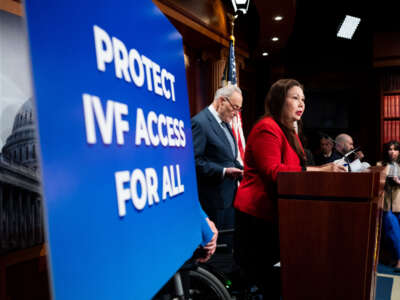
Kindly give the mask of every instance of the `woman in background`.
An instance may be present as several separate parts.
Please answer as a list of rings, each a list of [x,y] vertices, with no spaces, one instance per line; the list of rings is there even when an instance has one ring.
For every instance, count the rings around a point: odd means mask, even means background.
[[[302,85],[294,79],[281,79],[273,84],[265,100],[265,114],[252,129],[247,141],[244,164],[244,175],[236,195],[234,205],[236,209],[236,218],[234,252],[236,260],[247,278],[258,286],[266,299],[280,299],[280,277],[273,266],[280,261],[276,181],[278,172],[321,171],[347,171],[344,167],[331,163],[319,167],[308,166],[306,156],[295,127],[296,122],[300,121],[305,109],[305,99]]]
[[[399,154],[400,150],[400,144],[396,141],[391,141],[383,145],[383,161],[378,163],[377,165],[385,166],[386,177],[384,201],[384,210],[382,220],[383,239],[388,242],[390,249],[393,252],[395,261],[395,271],[400,273],[400,177],[400,165],[399,167],[400,158]]]

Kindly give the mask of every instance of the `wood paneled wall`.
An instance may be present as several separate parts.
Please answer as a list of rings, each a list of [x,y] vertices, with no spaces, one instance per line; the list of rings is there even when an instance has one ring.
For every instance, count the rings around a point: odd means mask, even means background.
[[[230,26],[227,22],[227,17],[222,1],[206,1],[154,0],[153,1],[170,20],[181,34],[183,39],[185,55],[185,61],[191,117],[193,116],[212,102],[215,92],[221,85],[222,74],[228,58],[229,36]],[[239,87],[246,91],[244,105],[255,102],[256,92],[256,77],[255,72],[250,71],[251,67],[247,62],[249,54],[244,41],[237,41],[237,44],[244,45],[244,49],[238,46],[235,47],[236,62],[238,83]],[[250,128],[254,121],[250,111],[245,108],[243,114],[243,122],[250,124],[246,127]],[[242,82],[241,73],[243,72],[248,78]]]

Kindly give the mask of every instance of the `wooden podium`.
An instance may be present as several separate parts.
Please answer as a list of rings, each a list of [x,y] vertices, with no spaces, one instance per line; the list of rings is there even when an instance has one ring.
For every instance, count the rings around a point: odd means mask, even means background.
[[[353,300],[364,299],[375,299],[376,272],[379,247],[381,220],[383,201],[383,190],[385,178],[381,167],[373,167],[366,172],[358,173],[307,172],[293,173],[279,173],[278,178],[278,195],[282,288],[283,300],[323,299],[349,299]]]

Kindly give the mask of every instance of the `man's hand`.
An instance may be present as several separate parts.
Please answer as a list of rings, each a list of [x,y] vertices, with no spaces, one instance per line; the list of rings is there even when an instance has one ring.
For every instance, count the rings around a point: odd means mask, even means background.
[[[225,176],[229,177],[230,178],[237,179],[242,177],[243,175],[243,170],[234,167],[230,167],[225,169]]]
[[[211,240],[208,244],[204,246],[204,248],[206,251],[206,256],[203,258],[201,258],[197,259],[198,262],[203,263],[209,260],[216,250],[218,234],[218,231],[214,223],[208,218],[206,218],[206,220],[211,229],[214,233],[214,234]]]
[[[360,159],[360,162],[364,157],[364,153],[363,155],[362,151],[358,151],[355,153],[356,157],[356,158]]]

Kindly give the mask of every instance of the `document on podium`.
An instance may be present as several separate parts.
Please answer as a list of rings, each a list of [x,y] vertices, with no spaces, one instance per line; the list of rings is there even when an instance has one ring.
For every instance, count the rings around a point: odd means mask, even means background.
[[[369,168],[370,166],[370,164],[366,162],[361,162],[360,159],[357,159],[350,163],[350,164],[346,161],[345,157],[342,158],[334,161],[335,164],[341,165],[346,167],[350,167],[349,171],[350,170],[353,172],[360,172],[365,170]]]
[[[358,158],[351,163],[350,164],[350,168],[352,172],[360,172],[365,170],[369,168],[370,166],[370,164],[366,162],[361,162]]]

